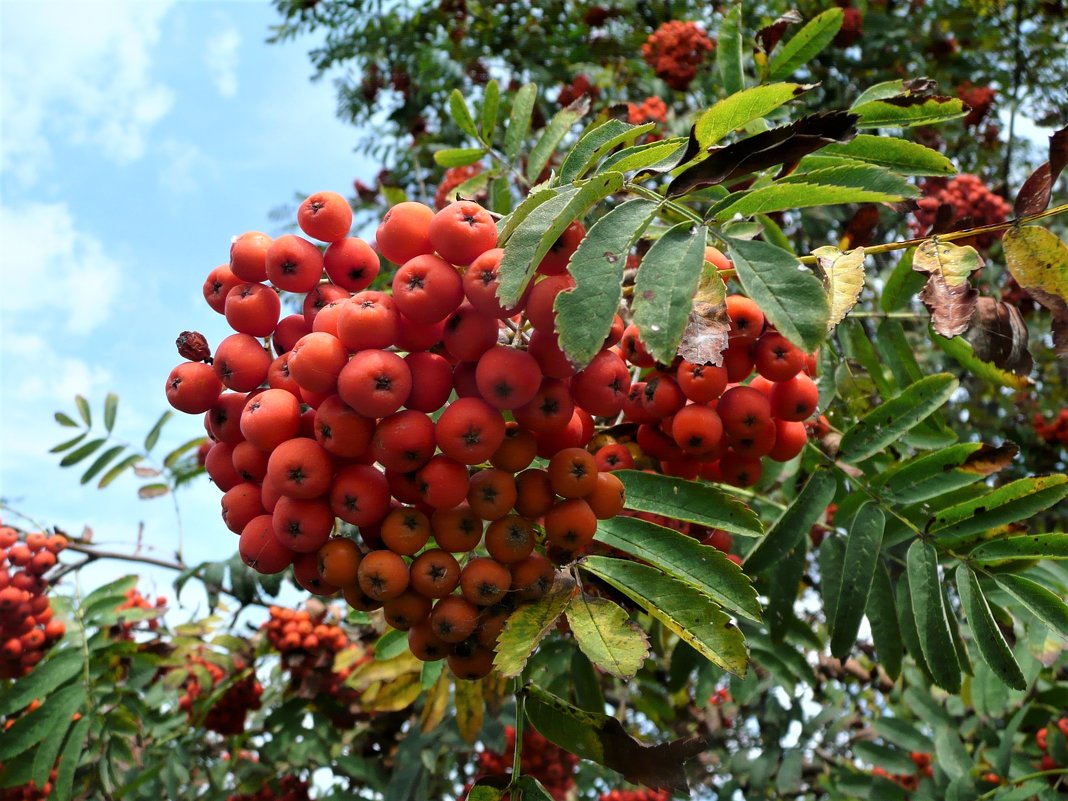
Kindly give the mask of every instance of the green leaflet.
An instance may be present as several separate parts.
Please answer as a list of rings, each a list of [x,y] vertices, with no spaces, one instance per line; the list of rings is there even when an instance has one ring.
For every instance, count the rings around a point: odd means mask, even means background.
[[[536,181],[548,163],[558,145],[574,124],[588,112],[589,106],[589,100],[583,97],[566,107],[558,111],[544,128],[541,135],[529,153],[526,171],[526,178],[532,182]]]
[[[625,485],[627,508],[664,515],[745,536],[760,536],[764,531],[757,515],[742,502],[725,492],[708,484],[632,470],[622,470],[615,473]]]
[[[840,8],[831,8],[814,17],[795,34],[771,59],[769,65],[768,80],[773,81],[787,77],[814,57],[832,41],[842,25],[844,13]]]
[[[562,185],[582,178],[594,167],[601,158],[621,145],[628,144],[657,127],[652,122],[641,125],[633,125],[611,118],[604,121],[582,136],[565,157],[559,171],[558,180]]]
[[[794,83],[772,83],[749,88],[732,94],[716,103],[697,118],[694,134],[702,150],[717,143],[728,134],[752,121],[764,117],[814,86]]]
[[[885,520],[882,510],[874,504],[868,503],[861,506],[854,518],[847,538],[835,615],[831,627],[831,654],[843,659],[849,652],[855,642],[868,600],[880,550]]]
[[[937,553],[932,545],[922,540],[916,539],[907,551],[907,567],[912,606],[919,643],[925,660],[936,682],[950,693],[960,692],[961,674],[942,596]]]
[[[736,215],[747,217],[793,209],[852,203],[871,203],[894,202],[902,200],[904,195],[888,193],[861,188],[826,185],[815,183],[803,183],[799,181],[777,182],[767,186],[741,193],[741,197],[732,194],[723,204],[718,204],[711,212],[715,220],[722,222],[732,219]]]
[[[924,176],[944,176],[953,175],[956,171],[951,161],[939,152],[920,144],[895,137],[860,134],[850,142],[842,144],[833,143],[818,151],[822,155],[837,155],[878,165],[907,175]]]
[[[744,89],[744,77],[742,57],[743,44],[742,23],[742,3],[738,2],[727,10],[718,31],[716,55],[717,67],[724,90],[729,96]]]
[[[805,537],[809,529],[825,514],[827,506],[833,501],[837,487],[836,478],[827,470],[822,468],[814,472],[788,508],[768,530],[767,535],[746,555],[745,568],[752,574],[760,573],[772,566]]]
[[[624,679],[633,677],[641,667],[649,653],[648,637],[629,617],[628,613],[615,603],[605,598],[580,596],[567,607],[565,613],[573,635],[582,651],[594,665],[611,674]]]
[[[1061,637],[1068,638],[1068,607],[1058,595],[1029,578],[1010,574],[997,574],[992,577],[998,586],[1022,604],[1044,623],[1054,629]]]
[[[938,546],[944,548],[953,548],[965,545],[978,534],[993,528],[1028,518],[1036,513],[1052,506],[1068,496],[1068,475],[1055,474],[1047,476],[1035,476],[1019,479],[979,496],[941,510],[927,528]]]
[[[514,161],[530,129],[532,113],[536,99],[538,90],[536,85],[532,83],[526,83],[515,94],[505,135],[504,154],[509,161]]]
[[[994,618],[976,575],[966,564],[960,564],[956,572],[956,582],[962,605],[973,633],[972,641],[989,667],[1006,686],[1018,690],[1026,690],[1027,684],[1019,665]]]
[[[876,566],[865,613],[871,627],[873,639],[880,662],[886,672],[895,681],[901,673],[902,660],[904,644],[899,626],[893,587],[886,565],[881,560]]]
[[[895,127],[904,128],[943,122],[966,115],[962,101],[956,98],[940,97],[925,97],[917,95],[909,95],[868,101],[852,107],[851,111],[859,116],[857,126],[863,128]]]

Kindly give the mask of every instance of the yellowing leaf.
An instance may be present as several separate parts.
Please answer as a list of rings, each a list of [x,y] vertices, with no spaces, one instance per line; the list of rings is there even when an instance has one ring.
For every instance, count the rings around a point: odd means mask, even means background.
[[[375,660],[359,667],[349,676],[346,683],[350,686],[357,689],[366,687],[375,682],[388,682],[408,673],[414,673],[418,677],[421,671],[422,663],[413,655],[407,651],[393,659],[383,660]]]
[[[450,681],[448,673],[443,670],[438,679],[429,691],[423,708],[420,720],[421,732],[427,733],[437,728],[443,720],[448,708],[449,700]]]
[[[373,697],[368,698],[367,694],[362,698],[365,708],[375,711],[399,711],[407,708],[418,698],[422,691],[421,681],[419,673],[412,672],[402,675],[396,679],[383,684],[373,693]]]
[[[864,248],[860,247],[844,252],[835,247],[825,246],[813,251],[824,274],[824,281],[827,291],[830,308],[830,316],[828,320],[828,330],[833,329],[857,303],[865,282],[864,263],[865,253]]]
[[[460,680],[455,683],[454,693],[457,723],[461,735],[466,742],[473,744],[477,739],[482,727],[484,716],[484,701],[482,695],[481,680],[473,681]]]
[[[981,268],[984,263],[976,250],[969,246],[960,246],[930,238],[919,245],[913,258],[912,269],[930,276],[920,298],[932,314],[932,327],[941,335],[948,338],[957,336],[968,330],[979,294],[969,283],[971,273]]]
[[[1020,286],[1051,313],[1053,338],[1056,353],[1060,358],[1068,360],[1068,246],[1048,230],[1035,226],[1026,226],[1010,229],[1003,238],[1003,246],[1009,271]]]
[[[567,608],[575,595],[576,587],[572,578],[559,574],[552,590],[536,602],[522,607],[510,616],[498,639],[494,666],[503,676],[512,677],[519,675],[530,656]]]
[[[644,632],[633,623],[625,610],[610,600],[593,597],[580,597],[567,608],[566,615],[573,634],[582,650],[594,665],[620,678],[632,678],[644,663],[649,651],[648,640]]]

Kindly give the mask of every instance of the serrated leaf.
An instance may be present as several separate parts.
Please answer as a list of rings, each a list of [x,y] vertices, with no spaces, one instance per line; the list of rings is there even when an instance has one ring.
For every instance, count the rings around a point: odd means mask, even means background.
[[[892,194],[860,188],[806,183],[799,181],[778,182],[756,189],[748,190],[732,195],[712,210],[713,218],[722,223],[737,216],[748,217],[788,210],[821,206],[856,203],[894,202],[902,199],[902,195]]]
[[[737,675],[745,674],[748,658],[742,633],[710,598],[687,584],[664,574],[653,568],[628,561],[590,555],[581,567],[605,581],[643,607],[647,613],[656,619],[708,659],[724,669]]]
[[[942,336],[953,337],[964,333],[969,327],[979,294],[969,283],[970,274],[981,268],[984,263],[976,250],[970,246],[964,247],[930,238],[920,244],[913,257],[912,267],[914,271],[928,275],[928,279],[920,299],[932,314],[932,326]]]
[[[117,456],[125,450],[125,446],[117,445],[110,448],[105,451],[96,458],[92,464],[81,477],[80,483],[84,485],[90,481],[97,475]]]
[[[867,101],[851,108],[851,111],[859,116],[857,126],[861,128],[874,128],[885,127],[906,128],[943,122],[966,115],[963,102],[957,98],[914,94]]]
[[[742,5],[740,2],[731,6],[724,15],[718,31],[716,55],[717,66],[724,91],[729,95],[739,92],[744,88],[744,77],[742,57]]]
[[[996,565],[1008,562],[1042,559],[1061,560],[1068,560],[1068,534],[1060,532],[1054,533],[1016,536],[992,540],[981,544],[969,552],[968,557],[971,563],[979,565]]]
[[[551,591],[537,601],[520,608],[509,617],[498,639],[494,664],[495,669],[504,676],[512,677],[520,674],[531,655],[572,601],[576,593],[574,582],[563,576],[558,576]]]
[[[621,188],[624,179],[620,172],[600,173],[578,187],[563,191],[535,208],[516,228],[508,239],[499,269],[498,299],[507,306],[515,305],[524,292],[541,260],[571,222],[582,217],[590,207]]]
[[[904,79],[895,79],[877,83],[869,87],[863,91],[854,99],[852,106],[853,108],[871,101],[892,98],[899,96],[908,94],[910,90],[906,87]]]
[[[474,120],[463,96],[459,89],[454,89],[449,97],[449,109],[450,115],[453,120],[462,131],[473,138],[478,139],[478,132]]]
[[[898,616],[894,596],[893,586],[885,564],[880,562],[876,568],[865,612],[872,630],[872,637],[881,666],[895,682],[901,672],[902,659],[904,646],[898,622]]]
[[[935,543],[941,548],[954,548],[968,543],[975,535],[1020,520],[1025,520],[1035,514],[1052,506],[1068,496],[1068,475],[1054,474],[1046,476],[1035,476],[1018,479],[988,492],[939,511],[928,526],[928,531],[935,539]]]
[[[73,782],[80,758],[84,752],[86,743],[88,739],[91,720],[90,716],[83,716],[75,725],[71,731],[64,746],[59,764],[57,768],[57,776],[53,786],[53,798],[57,801],[68,801],[72,796]]]
[[[575,123],[589,112],[590,100],[588,95],[583,95],[566,107],[558,111],[544,128],[541,135],[529,153],[526,170],[526,178],[532,182],[536,181],[548,163],[559,144]]]
[[[670,170],[676,166],[687,148],[687,137],[674,137],[666,139],[635,145],[621,150],[609,156],[601,166],[601,171],[613,170],[624,173],[636,170],[647,170],[657,173]]]
[[[947,372],[924,377],[908,387],[898,396],[886,401],[862,417],[843,435],[840,445],[840,454],[843,459],[853,462],[859,462],[881,452],[896,441],[947,402],[959,386],[959,382]]]
[[[158,441],[160,435],[163,427],[166,423],[173,415],[172,411],[168,410],[163,412],[146,436],[144,443],[144,447],[146,451],[151,451]]]
[[[841,591],[844,558],[846,546],[844,538],[835,534],[824,537],[818,550],[818,562],[821,579],[819,589],[824,605],[826,620],[832,623],[837,613],[837,604]]]
[[[425,734],[437,729],[443,721],[449,706],[451,682],[448,674],[443,671],[439,671],[438,679],[429,688],[420,717],[420,729]],[[426,665],[442,665],[441,660],[434,662],[427,662]],[[421,675],[421,684],[426,688],[426,683]]]
[[[971,345],[964,337],[956,336],[948,338],[942,336],[932,328],[931,339],[940,349],[973,375],[995,385],[1020,390],[1027,388],[1032,383],[1028,375],[1019,375],[1000,368],[991,362],[983,360],[977,356]]]
[[[33,712],[17,718],[12,726],[6,729],[0,743],[0,760],[7,761],[23,753],[41,742],[54,727],[68,725],[72,716],[86,700],[85,687],[80,683],[75,683],[58,690],[43,700],[41,706]]]
[[[50,453],[59,453],[68,450],[84,440],[90,432],[86,431],[73,438],[56,445],[49,450]]]
[[[59,463],[61,467],[69,467],[83,460],[89,456],[105,443],[106,438],[99,438],[90,441],[80,446],[66,455]]]
[[[828,296],[830,311],[828,322],[828,330],[832,329],[841,322],[858,301],[865,282],[864,263],[865,254],[863,246],[844,252],[832,246],[823,246],[812,251],[824,274],[824,282]]]
[[[54,412],[54,418],[61,426],[68,427],[77,427],[80,425],[68,415],[62,412]]]
[[[564,184],[581,179],[594,167],[600,159],[620,146],[630,143],[639,137],[655,129],[656,124],[651,122],[640,125],[632,125],[610,117],[587,132],[578,140],[565,157],[559,169],[558,178],[559,183]]]
[[[626,508],[648,512],[724,530],[730,533],[746,536],[762,536],[763,528],[757,515],[741,501],[721,490],[703,483],[632,470],[621,470],[614,473],[623,482],[626,493]]]
[[[921,176],[948,176],[956,173],[956,169],[948,158],[937,151],[917,143],[893,137],[867,134],[858,134],[852,141],[844,144],[831,144],[820,150],[820,155],[837,155],[873,164],[908,175]]]
[[[1068,360],[1068,246],[1049,230],[1036,226],[1025,226],[1009,229],[1003,238],[1002,242],[1009,271],[1020,287],[1051,313],[1054,348],[1060,358]]]
[[[953,694],[959,692],[961,685],[961,673],[944,605],[938,568],[938,558],[936,550],[930,543],[916,539],[907,551],[907,567],[912,605],[919,642],[925,661],[937,684]]]
[[[665,528],[637,518],[619,516],[599,523],[596,540],[660,569],[672,576],[693,586],[736,615],[759,623],[761,611],[756,592],[749,579],[738,566],[719,550],[702,545],[692,538],[673,529]]]
[[[793,254],[766,242],[728,239],[728,249],[739,280],[747,295],[758,304],[771,324],[790,341],[807,352],[813,352],[825,338],[830,311],[822,283],[812,272],[804,268]]]
[[[104,409],[104,421],[105,429],[110,433],[114,426],[119,399],[115,393],[109,392],[105,398]]]
[[[1063,638],[1068,638],[1068,607],[1059,596],[1045,587],[1026,577],[1009,574],[994,574],[994,581],[1006,592],[1022,604],[1044,623],[1052,628]]]
[[[371,711],[380,712],[395,712],[407,709],[417,700],[422,693],[422,689],[420,675],[416,673],[408,673],[382,685],[370,701],[363,699],[363,707]]]
[[[701,114],[696,121],[694,134],[702,150],[719,142],[728,134],[754,120],[762,118],[791,100],[811,89],[814,85],[791,83],[772,83],[758,86],[732,93]]]
[[[61,749],[65,739],[72,727],[71,719],[57,719],[56,724],[39,744],[32,755],[32,781],[38,787],[43,787],[46,783]]]
[[[565,290],[558,295],[554,305],[557,316],[558,344],[575,364],[585,366],[599,352],[610,330],[622,296],[622,280],[628,254],[656,215],[659,205],[654,201],[637,198],[626,201],[596,221],[579,244],[569,263],[569,269],[576,283],[575,287]]]
[[[102,477],[97,486],[98,489],[103,489],[108,486],[125,471],[138,463],[141,459],[140,454],[131,454],[124,459],[112,466]]]
[[[486,151],[484,148],[452,148],[434,151],[434,162],[443,167],[450,168],[469,165],[478,161],[485,155]]]
[[[882,510],[872,502],[861,506],[853,520],[846,542],[841,581],[835,615],[831,628],[831,654],[841,659],[848,654],[855,642],[868,600],[881,546],[885,519]]]
[[[844,18],[844,12],[839,8],[831,8],[811,19],[771,58],[769,65],[768,80],[775,81],[789,76],[823,50],[834,38],[841,26]]]
[[[879,487],[884,498],[902,504],[916,503],[932,499],[969,485],[1011,464],[1018,451],[1011,443],[996,447],[977,442],[956,444],[940,450],[922,454],[894,465],[872,478],[872,486]]]
[[[797,171],[778,180],[780,184],[801,183],[866,190],[894,199],[919,197],[919,190],[903,176],[877,165],[838,160],[835,164],[806,170],[803,166]]]
[[[543,185],[534,188],[510,214],[498,221],[498,245],[502,247],[506,245],[508,240],[520,224],[524,222],[531,213],[543,204],[563,195],[571,197],[578,191],[576,187],[568,187],[560,189],[553,189]]]
[[[636,277],[633,302],[634,322],[642,332],[642,341],[653,356],[662,363],[670,363],[675,356],[693,305],[693,301],[704,263],[706,228],[686,222],[676,225],[663,234],[650,248],[643,258]]]
[[[833,476],[827,469],[818,469],[810,477],[789,506],[768,530],[766,535],[747,556],[744,563],[746,570],[752,574],[760,573],[771,567],[798,544],[816,522],[823,518],[828,505],[833,501],[838,484]]]
[[[65,683],[82,672],[84,664],[82,652],[76,649],[68,649],[52,655],[29,674],[7,688],[0,698],[0,717],[9,717],[28,706],[35,698],[43,699],[51,695]]]
[[[956,581],[961,603],[973,633],[972,641],[979,651],[984,660],[994,673],[1006,686],[1021,691],[1027,689],[1027,684],[1019,664],[1005,638],[995,621],[986,598],[975,574],[966,564],[960,564],[956,572]]]
[[[532,113],[537,95],[537,86],[532,83],[527,83],[517,90],[513,99],[508,125],[506,129],[504,151],[506,158],[510,161],[516,158],[530,129]]]
[[[476,742],[481,731],[485,712],[485,703],[482,692],[481,681],[471,681],[457,680],[454,684],[454,699],[457,723],[461,736],[467,743],[472,744]]]
[[[86,398],[81,395],[75,395],[75,402],[79,415],[86,427],[90,427],[92,425],[90,407]]]
[[[482,139],[488,143],[492,143],[498,117],[500,94],[498,81],[494,79],[488,82],[485,87],[481,112],[481,129]]]
[[[648,637],[629,617],[628,613],[612,601],[602,598],[580,595],[567,609],[565,613],[573,635],[584,654],[600,669],[620,678],[632,678],[642,666],[649,653]]]

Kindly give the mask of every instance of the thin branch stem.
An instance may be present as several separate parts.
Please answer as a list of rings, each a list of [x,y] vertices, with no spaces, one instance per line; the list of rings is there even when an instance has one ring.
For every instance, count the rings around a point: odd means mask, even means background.
[[[1007,780],[1007,784],[1015,786],[1022,784],[1027,781],[1052,776],[1059,776],[1068,775],[1068,768],[1057,768],[1049,770],[1039,771],[1024,775],[1011,780]],[[997,787],[988,791],[977,797],[977,801],[983,801],[994,796],[1004,785],[1000,785]]]

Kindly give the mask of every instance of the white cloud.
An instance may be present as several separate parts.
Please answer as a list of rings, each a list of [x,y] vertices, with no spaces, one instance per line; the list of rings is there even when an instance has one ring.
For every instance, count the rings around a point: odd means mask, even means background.
[[[62,329],[72,335],[85,335],[106,321],[113,311],[112,306],[117,297],[122,275],[119,264],[107,254],[101,242],[91,235],[77,229],[65,203],[27,203],[0,207],[0,240],[5,243],[4,293],[0,293],[0,310],[4,315],[5,336],[19,324],[18,316],[30,328],[39,330]]]
[[[38,181],[51,156],[50,140],[85,145],[118,164],[136,161],[144,154],[151,130],[173,107],[174,92],[152,77],[152,52],[159,43],[162,21],[171,5],[171,0],[111,0],[107,2],[32,2],[4,4],[4,23],[0,40],[0,102],[6,110],[1,165],[21,185],[30,186]]]
[[[190,142],[167,139],[159,147],[162,157],[158,177],[161,189],[169,193],[188,194],[198,190],[201,183],[199,177],[213,168],[213,163],[200,148]]]
[[[227,98],[233,97],[237,91],[237,71],[241,38],[236,28],[230,26],[219,31],[205,41],[204,62],[212,76],[215,87],[221,96]]]

